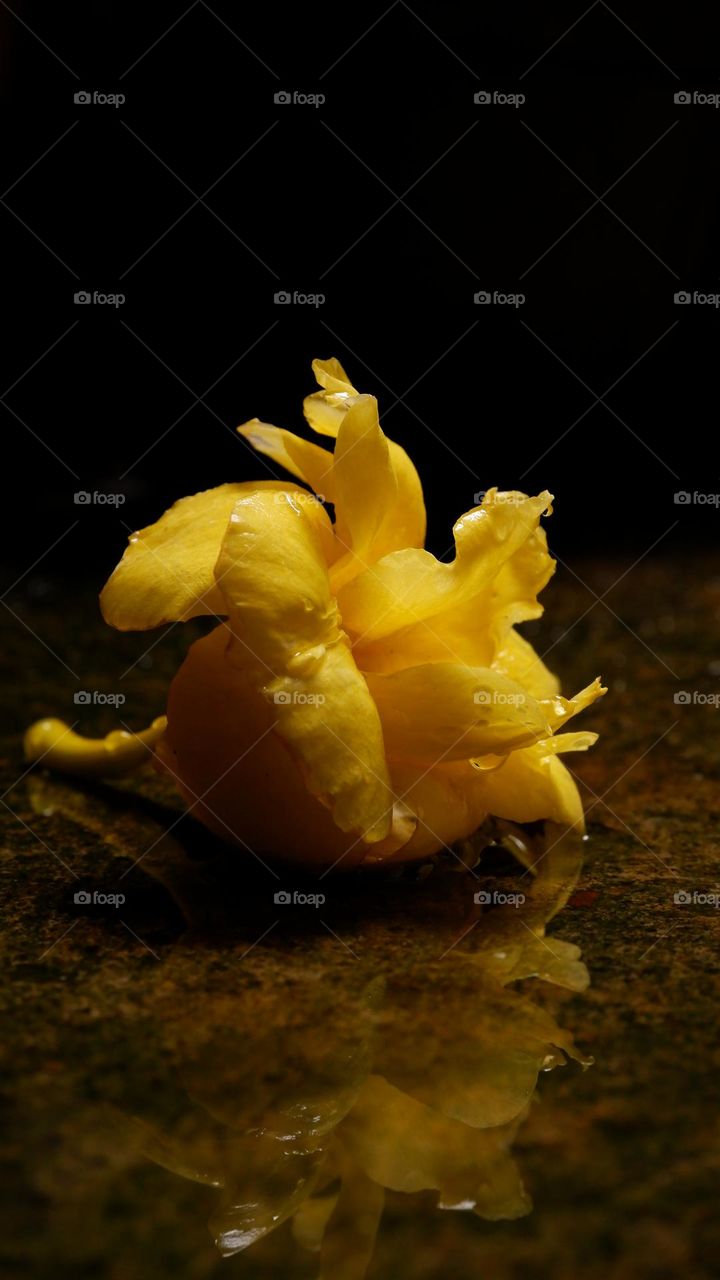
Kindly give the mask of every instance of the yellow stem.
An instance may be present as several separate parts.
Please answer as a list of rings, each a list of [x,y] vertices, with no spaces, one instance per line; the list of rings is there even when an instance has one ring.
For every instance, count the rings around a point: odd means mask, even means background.
[[[90,739],[76,733],[64,722],[53,718],[39,720],[29,727],[24,736],[24,751],[26,760],[60,772],[86,777],[109,777],[118,776],[132,770],[149,761],[154,747],[164,733],[167,723],[166,716],[155,718],[150,727],[137,734],[124,730],[114,730],[103,739]]]

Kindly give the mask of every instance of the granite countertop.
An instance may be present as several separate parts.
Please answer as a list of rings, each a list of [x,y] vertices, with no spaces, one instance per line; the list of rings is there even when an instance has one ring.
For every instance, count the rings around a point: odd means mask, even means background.
[[[567,1280],[711,1280],[720,1254],[717,1207],[718,911],[709,901],[674,898],[718,892],[720,741],[715,694],[720,673],[720,577],[708,560],[645,560],[624,577],[626,564],[590,560],[560,574],[544,595],[548,615],[526,631],[572,691],[602,673],[610,692],[577,726],[601,732],[596,748],[571,760],[588,806],[588,840],[581,848],[558,844],[534,879],[497,842],[508,832],[486,831],[455,857],[404,873],[327,879],[322,908],[277,908],[266,876],[193,823],[161,779],[149,772],[119,784],[85,787],[23,768],[19,734],[32,719],[47,713],[74,720],[77,687],[125,692],[122,718],[137,729],[163,710],[165,689],[197,625],[170,628],[164,637],[119,636],[102,626],[92,592],[30,580],[13,598],[2,650],[12,672],[2,763],[2,865],[7,908],[4,935],[4,1178],[15,1205],[4,1223],[1,1248],[7,1275],[102,1280],[226,1277],[317,1277],[319,1225],[339,1183],[350,1190],[331,1218],[323,1275],[328,1280],[540,1279]],[[397,1189],[413,1162],[437,1167],[446,1202],[462,1200],[471,1164],[480,1214],[437,1210],[438,1192]],[[483,910],[473,902],[474,869],[495,886],[527,892],[524,907]],[[228,1252],[262,1215],[292,1217],[244,1251],[222,1259],[213,1235]],[[85,731],[105,732],[117,724],[113,707],[79,707]],[[331,1145],[330,1171],[301,1212],[302,1187]],[[86,907],[74,899],[86,887],[124,894],[124,904]],[[384,1170],[384,1207],[367,1167]],[[282,1162],[268,1163],[268,1144],[284,1142]],[[372,1223],[383,1213],[374,1249]]]

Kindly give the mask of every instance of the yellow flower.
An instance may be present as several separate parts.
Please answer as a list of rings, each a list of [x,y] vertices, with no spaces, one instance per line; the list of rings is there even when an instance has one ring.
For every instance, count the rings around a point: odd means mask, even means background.
[[[335,439],[334,451],[254,419],[238,429],[251,444],[301,483],[232,483],[180,500],[153,525],[136,533],[100,596],[104,618],[119,630],[144,630],[206,614],[227,619],[191,648],[170,689],[166,724],[158,721],[139,746],[133,739],[93,744],[69,734],[58,720],[41,722],[26,735],[27,755],[70,771],[95,773],[120,768],[124,751],[130,768],[153,747],[198,818],[220,835],[280,860],[317,868],[423,857],[473,832],[488,814],[522,823],[545,819],[582,829],[583,813],[577,787],[558,754],[589,747],[597,734],[554,732],[604,691],[598,680],[569,701],[559,696],[558,682],[514,626],[543,612],[536,598],[555,569],[539,519],[551,511],[551,496],[491,491],[454,525],[456,558],[444,564],[424,549],[425,511],[419,477],[406,452],[382,433],[375,397],[358,393],[336,359],[312,364],[321,389],[304,400],[305,419],[318,434]],[[334,506],[334,523],[323,504]]]

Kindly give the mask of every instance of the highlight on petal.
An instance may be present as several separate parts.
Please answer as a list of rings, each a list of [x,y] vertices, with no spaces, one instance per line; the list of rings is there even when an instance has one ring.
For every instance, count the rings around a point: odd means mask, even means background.
[[[584,815],[582,803],[576,782],[563,763],[557,757],[562,750],[586,750],[598,736],[589,732],[552,737],[509,754],[501,767],[491,772],[477,774],[477,785],[489,813],[521,824],[541,820],[552,821],[584,831]]]
[[[554,732],[571,718],[593,703],[608,691],[597,676],[593,682],[569,700],[558,694],[542,703],[548,722]]]
[[[543,608],[536,599],[555,572],[556,565],[548,550],[545,529],[537,523],[531,523],[527,528],[526,536],[511,556],[505,560],[493,583],[492,598],[487,602],[490,614],[490,626],[497,630],[542,616]],[[500,492],[493,488],[484,495],[483,509],[491,509],[498,506],[525,508],[526,495],[516,492]],[[545,514],[552,515],[552,506],[548,505]]]
[[[472,834],[488,816],[485,796],[477,784],[477,771],[469,760],[456,760],[428,766],[427,762],[388,756],[394,792],[416,821],[410,839],[395,850],[384,850],[382,845],[371,850],[365,861],[368,865],[378,856],[396,863],[416,860],[433,854]]]
[[[460,607],[478,597],[535,529],[541,516],[551,508],[551,495],[545,492],[535,498],[524,498],[513,504],[497,503],[472,509],[454,525],[456,552],[455,560],[448,564],[439,561],[427,551],[410,549],[389,554],[341,590],[338,599],[345,626],[368,646],[404,628],[403,645],[415,639],[410,629],[438,616],[446,610]]]
[[[226,484],[179,500],[153,524],[132,534],[126,551],[100,594],[100,606],[105,622],[120,630],[146,630],[172,622],[223,611],[224,601],[215,584],[214,568],[228,521],[238,498],[257,491],[289,491],[290,485],[272,481]]]
[[[426,516],[421,483],[416,469],[406,451],[394,441],[388,439],[387,444],[397,487],[396,501],[386,511],[382,535],[378,537],[373,559],[404,547],[421,547],[424,542],[426,527]],[[352,386],[347,375],[336,359],[326,361],[315,360],[312,367],[322,390],[307,397],[304,402],[304,413],[309,425],[320,434],[337,437],[345,417],[360,398],[360,393]],[[345,536],[339,528],[340,537]]]
[[[343,417],[354,397],[359,394],[350,382],[343,368],[335,358],[327,360],[313,360],[312,367],[321,390],[306,397],[303,403],[303,411],[308,424],[318,433],[331,436],[337,436]]]
[[[477,1213],[489,1219],[518,1217],[528,1212],[530,1205],[508,1148],[524,1111],[507,1125],[476,1129],[444,1114],[405,1093],[380,1075],[372,1074],[368,1078],[356,1104],[345,1123],[343,1137],[354,1158],[374,1182],[395,1191],[414,1193],[432,1188],[440,1190],[440,1203],[448,1208],[474,1206]]]
[[[321,541],[307,510],[289,494],[279,503],[272,494],[256,492],[236,502],[216,566],[217,582],[225,599],[233,636],[229,657],[243,665],[255,662],[264,695],[273,706],[277,730],[304,767],[309,791],[331,807],[335,823],[342,831],[357,831],[369,844],[384,839],[391,830],[393,801],[385,759],[379,715],[340,626]]]

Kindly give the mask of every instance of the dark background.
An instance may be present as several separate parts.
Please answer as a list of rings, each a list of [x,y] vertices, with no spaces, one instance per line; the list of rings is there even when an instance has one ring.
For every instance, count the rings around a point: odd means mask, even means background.
[[[430,516],[429,547],[441,556],[450,550],[452,522],[490,485],[556,493],[550,545],[563,557],[612,554],[620,563],[715,541],[718,508],[675,505],[675,490],[720,491],[716,461],[718,309],[673,304],[676,290],[718,291],[718,109],[673,102],[678,90],[720,91],[718,9],[703,5],[467,4],[249,6],[230,1],[48,5],[15,2],[0,7],[5,141],[2,182],[5,336],[2,407],[8,483],[10,581],[43,556],[18,591],[59,573],[101,583],[123,550],[128,530],[155,519],[176,497],[229,480],[269,475],[233,427],[252,416],[302,431],[301,398],[314,388],[310,359],[336,354],[360,389],[378,394],[385,431],[408,448],[423,478]],[[73,504],[80,489],[124,494],[121,509]],[[122,307],[74,305],[75,291],[124,292]],[[474,305],[479,290],[524,293],[522,307]],[[322,307],[273,304],[278,290],[325,294]],[[473,103],[478,90],[526,94],[523,106]],[[74,104],[76,91],[126,94],[123,106]],[[326,94],[321,107],[273,102],[280,90]]]

